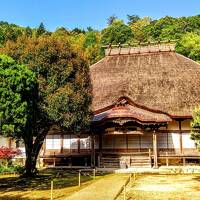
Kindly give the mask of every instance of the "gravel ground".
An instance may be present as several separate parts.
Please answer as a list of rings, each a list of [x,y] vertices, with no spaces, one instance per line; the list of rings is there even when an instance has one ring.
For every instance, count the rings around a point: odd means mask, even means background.
[[[126,190],[127,192],[127,199],[132,200],[130,199],[139,200],[192,200],[199,200],[200,198],[200,175],[136,175],[136,181],[131,181],[128,185]],[[123,193],[119,196],[118,200],[122,200],[124,198]]]

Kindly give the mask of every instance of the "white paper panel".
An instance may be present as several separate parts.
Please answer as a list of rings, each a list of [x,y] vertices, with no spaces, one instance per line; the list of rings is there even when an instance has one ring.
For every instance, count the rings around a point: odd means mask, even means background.
[[[47,135],[46,140],[46,149],[60,149],[61,147],[61,139],[60,135]]]
[[[90,149],[90,137],[87,135],[81,135],[80,142],[80,149]]]
[[[179,133],[168,133],[168,147],[171,148],[180,148],[180,137]]]
[[[183,148],[195,148],[195,142],[194,141],[190,139],[190,133],[182,133],[182,142]]]
[[[46,149],[53,149],[53,135],[47,135],[46,138]]]
[[[78,149],[78,139],[76,135],[71,135],[71,149]]]
[[[63,149],[70,149],[70,135],[64,135],[63,142]]]

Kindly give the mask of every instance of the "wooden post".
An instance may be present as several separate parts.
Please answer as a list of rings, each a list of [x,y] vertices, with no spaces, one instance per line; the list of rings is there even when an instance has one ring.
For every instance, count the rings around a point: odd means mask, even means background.
[[[80,137],[79,135],[77,139],[78,147],[78,153],[80,153]]]
[[[153,135],[153,146],[154,160],[154,166],[152,167],[157,168],[158,168],[157,155],[157,134],[155,129],[154,128]]]
[[[53,179],[51,182],[51,200],[53,200]]]
[[[124,183],[124,200],[126,200],[126,185]]]
[[[54,168],[56,165],[55,151],[54,153],[53,164]]]
[[[128,134],[127,133],[125,134],[126,140],[126,152],[128,152]]]
[[[166,166],[170,166],[169,165],[168,152],[166,152]]]
[[[61,134],[61,147],[60,151],[61,155],[63,152],[63,148],[64,136],[65,135]]]
[[[151,152],[151,149],[149,147],[149,155],[150,167],[152,167]]]
[[[95,155],[94,142],[94,135],[92,132],[91,137],[91,167],[95,167]]]
[[[183,166],[187,165],[186,164],[186,161],[184,157],[183,159]]]
[[[180,144],[180,153],[182,154],[183,153],[183,149],[182,138],[182,131],[181,120],[177,121],[179,122],[179,130]]]
[[[46,151],[46,138],[44,139],[43,148],[43,157],[45,155]]]
[[[80,188],[81,184],[81,170],[79,170],[78,179],[78,185]]]
[[[99,150],[98,163],[98,167],[102,166],[101,165],[102,149],[102,134],[99,134]]]
[[[95,174],[96,176],[95,172],[96,174],[96,169],[94,167],[93,172],[93,179],[95,179]]]

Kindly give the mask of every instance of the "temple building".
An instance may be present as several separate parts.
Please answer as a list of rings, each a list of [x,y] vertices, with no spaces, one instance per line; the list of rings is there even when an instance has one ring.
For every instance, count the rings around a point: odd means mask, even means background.
[[[199,164],[200,158],[200,153],[196,148],[195,142],[190,139],[192,113],[195,107],[200,104],[200,64],[193,61],[175,52],[174,44],[170,43],[156,43],[136,46],[121,45],[117,46],[108,46],[105,51],[105,57],[95,64],[90,67],[90,74],[93,90],[93,95],[92,108],[94,115],[91,125],[90,132],[76,135],[72,133],[67,133],[60,131],[58,127],[54,126],[46,137],[40,157],[47,164],[73,166],[93,166],[109,168],[152,167],[156,168],[160,165],[184,165],[188,163],[194,163]]]

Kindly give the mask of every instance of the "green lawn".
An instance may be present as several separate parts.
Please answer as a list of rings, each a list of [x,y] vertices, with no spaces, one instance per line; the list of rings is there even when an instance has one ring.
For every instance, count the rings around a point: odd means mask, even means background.
[[[59,200],[63,199],[72,193],[79,190],[84,187],[93,182],[92,172],[85,172],[81,177],[81,183],[82,181],[81,187],[78,187],[78,175],[77,171],[72,171],[64,169],[63,170],[47,169],[40,172],[37,177],[31,178],[22,178],[18,176],[14,175],[6,175],[0,176],[0,199],[2,200],[6,199],[7,200],[24,199],[28,200],[37,199],[50,199],[50,194],[51,180],[55,181],[54,182],[54,191],[53,193],[54,199]],[[104,175],[100,174],[95,178],[98,179]]]

